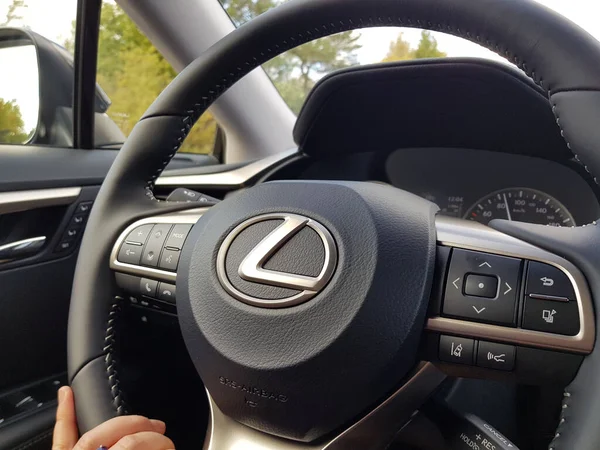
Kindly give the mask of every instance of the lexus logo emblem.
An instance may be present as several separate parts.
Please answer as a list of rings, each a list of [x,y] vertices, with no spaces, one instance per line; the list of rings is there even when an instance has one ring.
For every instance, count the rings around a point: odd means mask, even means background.
[[[337,249],[333,238],[329,231],[320,223],[312,219],[296,214],[277,213],[258,216],[244,222],[234,228],[222,243],[217,256],[217,273],[219,280],[226,291],[238,300],[251,305],[270,308],[288,307],[305,302],[322,290],[333,276],[337,262]],[[238,274],[241,279],[248,282],[288,289],[301,292],[285,298],[274,300],[261,299],[243,292],[231,283],[228,277],[226,268],[228,251],[231,245],[241,232],[254,225],[267,220],[282,220],[280,224],[260,241],[243,259],[239,265]],[[318,275],[312,276],[289,273],[265,268],[265,264],[294,236],[306,227],[310,227],[319,237],[324,249],[323,265]],[[311,245],[315,243],[311,241],[301,245]]]

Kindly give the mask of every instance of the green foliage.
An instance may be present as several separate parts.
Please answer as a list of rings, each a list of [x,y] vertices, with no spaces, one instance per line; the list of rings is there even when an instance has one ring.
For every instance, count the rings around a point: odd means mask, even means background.
[[[330,71],[346,67],[357,63],[355,52],[360,46],[358,42],[360,34],[353,32],[345,32],[313,41],[292,49],[264,64],[263,68],[267,71],[283,98],[294,112],[298,113],[308,93],[313,87],[315,78]],[[280,4],[283,0],[222,0],[223,5],[236,25],[242,24]]]
[[[388,62],[416,59],[446,57],[446,53],[439,50],[438,47],[437,40],[433,37],[429,31],[423,30],[421,33],[421,38],[416,49],[411,49],[409,44],[404,38],[403,34],[401,32],[396,41],[391,42],[388,53],[382,62]]]
[[[220,0],[223,6],[233,21],[237,26],[249,21],[259,15],[274,7],[282,2],[282,0]]]
[[[414,52],[414,59],[447,57],[446,53],[439,50],[438,47],[437,40],[433,37],[429,31],[423,30],[421,33],[421,38],[419,44],[417,48]]]
[[[103,2],[100,29],[97,80],[112,101],[107,113],[119,126],[127,136],[145,110],[176,75],[175,71],[125,13],[115,4]],[[292,110],[298,113],[315,80],[322,74],[357,63],[355,52],[360,46],[358,42],[360,34],[351,32],[346,32],[308,43],[274,58],[263,66]],[[196,124],[185,141],[181,151],[207,153],[211,151],[216,133],[216,123],[210,114],[205,113]],[[223,4],[235,24],[239,25],[280,4],[284,0],[223,0]],[[73,38],[63,45],[73,52]]]
[[[14,20],[19,20],[23,18],[19,13],[20,9],[28,7],[23,0],[13,0],[9,6],[7,10],[6,17],[4,22],[0,23],[0,26],[6,26],[10,24]]]
[[[7,144],[5,143],[20,144],[24,143],[28,140],[29,134],[24,131],[24,124],[19,106],[16,104],[15,100],[7,101],[0,98],[0,143]]]
[[[404,38],[402,33],[400,33],[397,39],[390,43],[388,52],[386,56],[381,62],[388,62],[408,60],[413,59],[413,52],[410,47],[410,45]]]
[[[97,67],[97,80],[112,102],[107,112],[110,118],[118,125],[125,135],[129,134],[139,119],[154,100],[175,77],[177,73],[152,44],[139,30],[133,21],[115,4],[104,2],[102,6]],[[216,134],[216,122],[210,113],[205,113],[193,127],[179,151],[190,153],[208,153],[212,151]],[[74,50],[73,37],[64,44],[67,49]],[[72,36],[75,29],[73,24]]]

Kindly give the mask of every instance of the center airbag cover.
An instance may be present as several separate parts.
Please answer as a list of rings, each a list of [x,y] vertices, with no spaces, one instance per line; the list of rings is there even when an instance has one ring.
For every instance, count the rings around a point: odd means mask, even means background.
[[[435,254],[435,205],[409,193],[387,186],[371,183],[311,181],[265,183],[233,195],[210,209],[192,229],[183,249],[177,277],[177,309],[183,336],[190,355],[210,394],[224,413],[247,425],[272,434],[303,441],[312,441],[353,420],[383,399],[398,386],[404,375],[413,367],[430,291]],[[242,301],[225,288],[217,273],[219,251],[233,231],[254,218],[264,229],[257,227],[245,237],[250,244],[237,246],[248,252],[289,215],[312,220],[329,233],[335,245],[336,261],[330,276],[317,292],[303,303],[276,309],[252,305]],[[318,228],[304,227],[303,245],[291,240],[265,263],[265,269],[315,276],[324,265],[323,241],[311,232]],[[298,294],[295,289],[266,287],[262,291],[260,283],[236,280],[236,288],[253,296],[285,298]],[[315,252],[300,250],[310,242],[318,247]],[[235,270],[229,270],[229,277],[233,279]],[[227,272],[226,265],[221,264],[223,274]],[[294,258],[314,261],[290,261]]]

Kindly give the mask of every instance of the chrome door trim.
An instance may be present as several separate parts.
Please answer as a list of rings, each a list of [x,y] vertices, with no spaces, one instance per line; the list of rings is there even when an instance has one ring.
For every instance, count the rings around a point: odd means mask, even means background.
[[[81,187],[67,187],[65,188],[60,188],[29,190],[4,192],[0,192],[0,214],[5,214],[51,206],[69,205],[80,195]]]
[[[0,262],[5,262],[26,257],[34,256],[44,245],[46,242],[46,236],[38,236],[8,243],[0,246]]]

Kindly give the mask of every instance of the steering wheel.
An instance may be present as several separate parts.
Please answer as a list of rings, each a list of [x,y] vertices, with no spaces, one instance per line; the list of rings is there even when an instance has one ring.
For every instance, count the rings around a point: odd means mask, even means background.
[[[116,328],[122,300],[115,296],[114,245],[141,224],[193,224],[181,252],[177,274],[149,268],[145,271],[165,281],[177,281],[177,313],[186,346],[210,396],[211,418],[206,448],[380,448],[386,444],[445,377],[432,363],[417,361],[417,348],[425,330],[566,351],[586,356],[564,397],[560,425],[550,448],[592,450],[600,443],[600,351],[594,349],[595,319],[590,289],[600,299],[600,231],[595,223],[576,228],[558,228],[494,221],[491,228],[436,218],[436,205],[395,188],[371,183],[300,181],[263,183],[239,193],[210,208],[189,210],[191,204],[160,201],[152,194],[155,181],[180,146],[196,119],[225,91],[254,68],[283,52],[308,41],[343,31],[367,27],[398,26],[426,28],[459,36],[480,44],[510,59],[546,90],[563,137],[577,159],[593,174],[600,174],[600,46],[591,36],[558,14],[530,0],[291,0],[233,31],[192,63],[164,90],[135,127],[103,182],[85,231],[75,275],[69,321],[68,344],[69,377],[75,393],[78,422],[82,432],[126,411],[116,368]],[[521,264],[544,261],[564,274],[572,284],[575,331],[569,335],[526,329],[515,323],[508,326],[444,317],[426,318],[435,276],[436,245],[453,246],[453,258],[468,251],[465,265],[482,257],[515,259]]]

